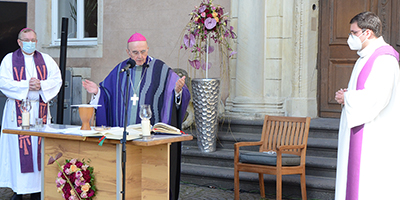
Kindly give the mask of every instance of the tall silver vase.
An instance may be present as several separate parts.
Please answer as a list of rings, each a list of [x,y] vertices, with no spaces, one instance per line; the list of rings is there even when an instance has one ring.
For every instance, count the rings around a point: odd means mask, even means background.
[[[197,142],[198,146],[202,152],[212,152],[216,151],[216,144],[218,128],[218,107],[220,96],[220,90],[219,92],[220,84],[220,80],[216,79],[192,79],[192,91],[193,97],[192,99],[194,107],[195,121],[196,126]]]

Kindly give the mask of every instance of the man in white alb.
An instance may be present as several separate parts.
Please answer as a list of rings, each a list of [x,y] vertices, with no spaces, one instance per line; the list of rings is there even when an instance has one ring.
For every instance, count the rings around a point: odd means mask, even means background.
[[[57,95],[62,84],[61,74],[58,66],[54,60],[48,55],[40,52],[36,50],[37,40],[37,36],[35,31],[29,28],[25,28],[20,31],[17,42],[21,48],[6,55],[2,61],[0,67],[0,90],[7,98],[4,108],[1,128],[15,128],[20,126],[22,122],[20,106],[21,100],[28,99],[31,103],[32,108],[30,112],[30,124],[34,124],[35,118],[42,118],[45,125],[50,119],[50,112],[48,102]],[[0,187],[10,187],[15,193],[12,198],[22,200],[22,194],[31,194],[31,199],[40,199],[41,183],[41,148],[41,137],[1,133],[0,138]]]
[[[400,84],[399,55],[395,49],[386,43],[381,35],[382,24],[378,16],[371,12],[363,12],[352,18],[350,22],[350,31],[348,42],[350,49],[356,50],[360,57],[354,66],[347,89],[341,89],[336,92],[335,100],[343,107],[341,116],[338,143],[338,152],[335,200],[394,199],[399,196],[397,191],[400,187],[400,171],[395,169],[398,155],[398,143],[400,139],[400,131],[398,127],[400,116]]]

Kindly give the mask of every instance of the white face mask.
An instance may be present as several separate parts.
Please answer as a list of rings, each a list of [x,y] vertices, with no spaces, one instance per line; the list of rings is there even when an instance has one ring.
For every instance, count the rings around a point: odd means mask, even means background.
[[[347,42],[351,50],[360,50],[362,49],[362,45],[367,39],[364,40],[364,42],[361,42],[360,38],[358,38],[366,32],[364,32],[359,36],[358,37],[353,35],[354,34],[350,34],[348,39]]]

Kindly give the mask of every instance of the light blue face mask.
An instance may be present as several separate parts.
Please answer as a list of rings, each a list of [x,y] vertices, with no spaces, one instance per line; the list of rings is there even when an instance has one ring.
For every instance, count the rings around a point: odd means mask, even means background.
[[[28,54],[32,54],[36,49],[36,42],[32,42],[31,41],[27,42],[22,42],[23,44],[22,50],[26,53]]]

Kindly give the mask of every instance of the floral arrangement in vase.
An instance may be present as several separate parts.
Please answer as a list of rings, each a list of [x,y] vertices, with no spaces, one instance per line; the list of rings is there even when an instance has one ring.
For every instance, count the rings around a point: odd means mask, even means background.
[[[208,55],[214,51],[214,47],[210,44],[210,40],[217,44],[223,54],[229,58],[236,53],[230,46],[228,39],[235,39],[236,35],[233,30],[233,26],[228,26],[229,18],[223,7],[219,5],[214,5],[212,0],[203,0],[200,4],[200,6],[195,6],[195,9],[189,14],[191,18],[185,29],[185,33],[183,39],[183,44],[181,45],[181,49],[190,50],[192,54],[189,59],[189,63],[193,68],[197,69],[201,68],[206,71],[206,78],[208,78],[208,70],[211,66],[211,64],[208,60]]]
[[[66,160],[64,165],[61,166],[58,162],[57,159],[61,157],[63,153],[58,153],[54,159],[51,155],[48,164],[56,162],[58,166],[60,171],[59,171],[55,182],[57,187],[57,192],[62,193],[63,198],[67,200],[80,200],[84,199],[86,200],[91,199],[95,196],[96,190],[94,183],[95,178],[93,172],[94,168],[89,165],[90,161],[86,161],[84,160],[80,161],[77,159]]]

